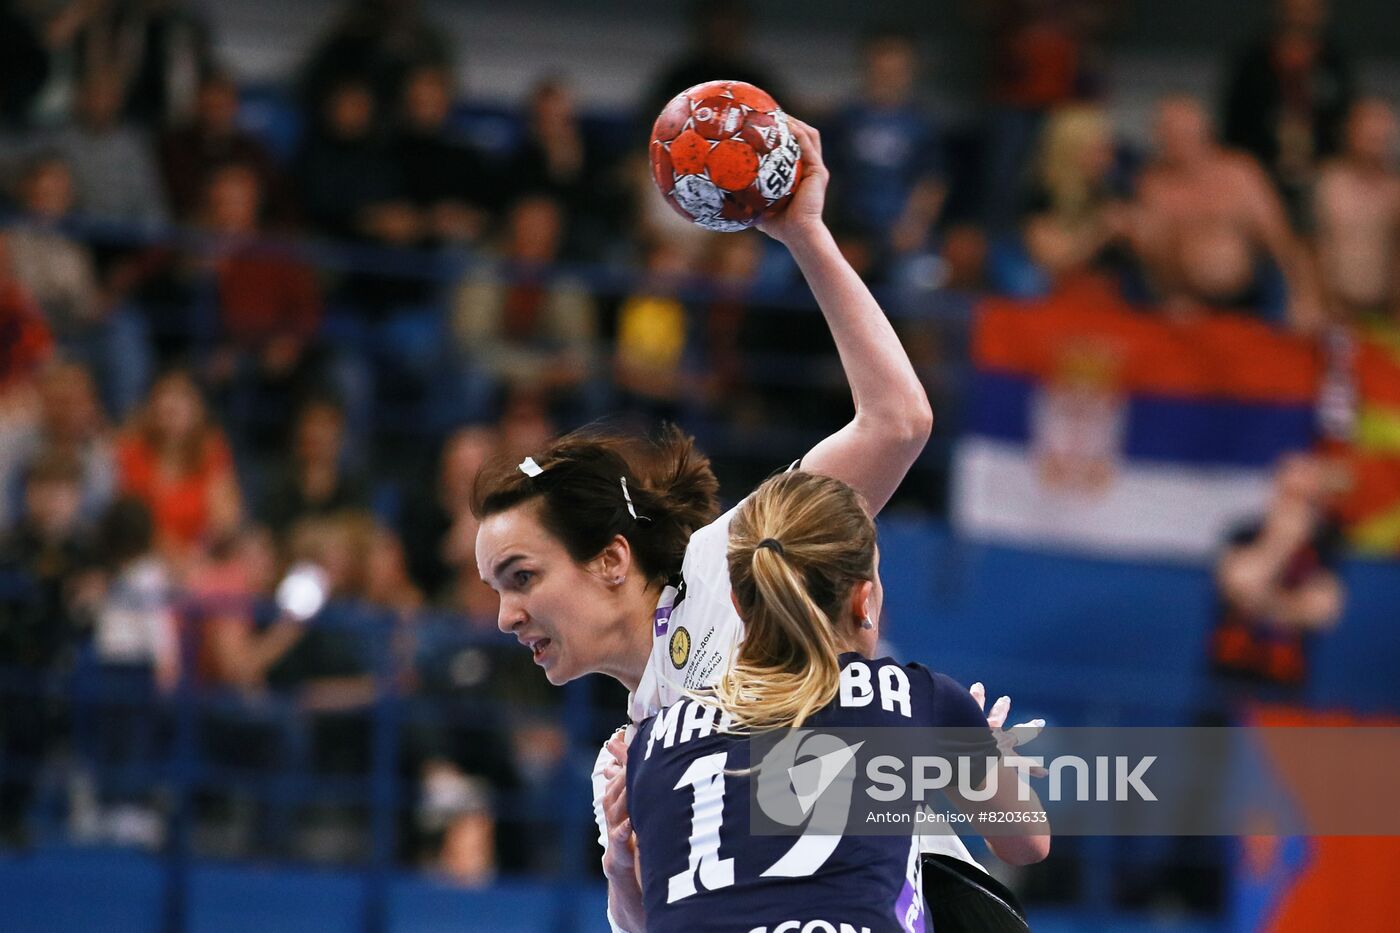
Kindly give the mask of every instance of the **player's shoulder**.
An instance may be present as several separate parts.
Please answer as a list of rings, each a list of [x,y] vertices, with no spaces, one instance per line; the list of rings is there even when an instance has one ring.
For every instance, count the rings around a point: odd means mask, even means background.
[[[892,657],[866,658],[854,653],[841,655],[842,675],[841,703],[848,706],[856,706],[879,699],[883,708],[900,708],[906,704],[914,723],[925,726],[979,726],[985,723],[981,709],[963,684],[946,674],[935,671],[918,662],[902,662]]]

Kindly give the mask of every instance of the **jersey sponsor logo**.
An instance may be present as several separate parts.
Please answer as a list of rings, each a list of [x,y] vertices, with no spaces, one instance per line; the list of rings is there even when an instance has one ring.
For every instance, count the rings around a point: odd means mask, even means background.
[[[857,927],[847,923],[833,923],[823,920],[813,920],[804,922],[797,920],[788,920],[771,927],[767,926],[754,927],[749,933],[870,933],[870,928],[866,926]]]
[[[690,657],[691,641],[689,633],[684,626],[678,626],[671,635],[669,643],[669,650],[670,660],[676,669],[684,669]]]

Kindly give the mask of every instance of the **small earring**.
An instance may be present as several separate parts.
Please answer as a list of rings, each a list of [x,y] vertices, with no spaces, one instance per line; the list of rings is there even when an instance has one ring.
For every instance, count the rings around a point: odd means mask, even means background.
[[[625,581],[625,576],[619,576],[614,578],[612,582],[614,586],[621,586]]]
[[[860,627],[864,630],[871,630],[875,627],[873,621],[868,617],[867,617],[860,620]]]

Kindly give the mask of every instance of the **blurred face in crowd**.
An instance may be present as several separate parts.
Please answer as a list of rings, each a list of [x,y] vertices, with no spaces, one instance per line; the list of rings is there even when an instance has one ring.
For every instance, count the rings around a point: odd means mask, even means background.
[[[698,39],[698,45],[707,54],[721,58],[732,57],[740,53],[747,44],[748,18],[742,4],[735,2],[713,2],[709,3],[698,3],[692,11],[694,28]]]
[[[177,442],[188,438],[203,424],[203,404],[197,389],[188,376],[181,373],[167,375],[153,387],[149,403],[152,423],[162,439],[168,442]]]
[[[406,82],[404,92],[404,109],[406,120],[410,127],[422,131],[438,130],[448,118],[451,108],[451,91],[449,78],[445,71],[435,68],[424,68],[413,72]]]
[[[712,275],[721,282],[731,285],[740,285],[750,282],[757,273],[761,257],[760,245],[753,235],[746,233],[715,239],[712,267]]]
[[[1325,27],[1328,17],[1328,5],[1326,0],[1278,0],[1278,16],[1283,29],[1301,33],[1314,34],[1319,32]]]
[[[531,122],[538,129],[546,130],[563,127],[571,127],[574,122],[574,104],[572,96],[565,85],[557,81],[549,81],[536,88],[531,100]]]
[[[100,131],[109,129],[117,124],[122,104],[122,85],[116,78],[95,74],[83,82],[78,100],[77,112],[82,124],[91,130]]]
[[[514,391],[508,398],[504,406],[500,423],[500,448],[502,453],[510,457],[521,457],[546,446],[555,433],[555,426],[551,420],[543,397],[540,393],[529,391]]]
[[[558,686],[590,672],[608,673],[627,683],[635,682],[634,672],[624,669],[622,658],[633,640],[628,635],[636,620],[625,610],[623,588],[610,584],[601,558],[581,564],[573,560],[559,540],[546,530],[540,520],[538,499],[483,519],[477,538],[476,557],[479,575],[500,595],[497,627],[527,646],[551,683]]]
[[[366,561],[366,597],[371,603],[393,603],[407,589],[411,587],[402,543],[396,535],[384,528],[376,528],[372,539]]]
[[[35,477],[25,487],[25,511],[30,523],[43,538],[50,540],[60,539],[68,535],[76,526],[82,501],[81,486],[75,479],[52,477]]]
[[[240,532],[236,544],[236,557],[242,568],[249,592],[257,594],[270,592],[274,583],[277,566],[277,552],[276,543],[270,530],[260,526],[252,526]]]
[[[74,195],[71,173],[63,160],[51,159],[42,162],[32,168],[25,178],[21,188],[21,196],[25,210],[32,215],[47,220],[58,220],[64,217],[72,210]]]
[[[236,130],[236,122],[239,106],[237,90],[233,83],[223,78],[216,78],[205,83],[200,88],[197,100],[197,111],[199,123],[205,132],[217,136],[231,135]]]
[[[864,83],[867,97],[875,103],[886,106],[898,105],[908,99],[916,79],[917,67],[914,49],[910,43],[897,37],[882,37],[869,42],[864,55]]]
[[[1211,140],[1209,125],[1205,112],[1199,101],[1186,97],[1172,97],[1159,104],[1156,122],[1156,138],[1158,150],[1163,160],[1171,164],[1181,166],[1195,163],[1210,152]]]
[[[1354,159],[1371,164],[1388,166],[1392,160],[1395,150],[1397,122],[1394,113],[1385,102],[1377,99],[1364,99],[1355,104],[1348,118],[1346,129],[1346,152]]]
[[[326,124],[331,136],[345,140],[361,139],[369,134],[374,113],[374,99],[368,88],[358,84],[346,84],[336,89],[327,100],[325,107]]]
[[[496,449],[497,440],[494,432],[480,427],[462,429],[454,434],[445,445],[440,466],[440,484],[447,498],[454,503],[463,503],[468,500],[477,474]]]
[[[297,424],[295,451],[297,459],[303,463],[334,463],[339,457],[343,436],[343,416],[336,407],[326,404],[315,404],[304,410]]]
[[[91,376],[83,367],[73,364],[60,364],[46,373],[41,384],[42,419],[47,433],[61,443],[80,443],[96,432],[101,423],[101,414]]]
[[[1283,458],[1275,477],[1275,490],[1278,501],[1299,504],[1319,505],[1326,495],[1331,479],[1331,469],[1321,457],[1305,454],[1298,454]]]
[[[261,181],[253,170],[245,166],[229,166],[216,171],[210,178],[207,191],[210,223],[213,228],[224,234],[249,234],[258,231],[262,203]]]
[[[510,258],[523,262],[549,263],[557,257],[563,230],[562,213],[557,203],[551,199],[543,197],[532,197],[520,201],[511,211],[508,249]]]

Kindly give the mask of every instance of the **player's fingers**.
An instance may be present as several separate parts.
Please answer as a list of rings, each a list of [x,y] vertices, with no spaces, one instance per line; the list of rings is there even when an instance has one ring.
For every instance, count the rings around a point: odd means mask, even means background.
[[[985,710],[985,686],[980,682],[975,682],[969,689],[969,693],[978,705],[980,709]]]
[[[803,158],[813,165],[824,169],[820,136],[817,130],[805,122],[789,116],[789,123],[797,137],[802,150]]]
[[[814,175],[825,174],[826,170],[822,157],[819,137],[815,130],[800,120],[790,119],[790,125],[794,136],[800,146],[805,174]]]
[[[1001,728],[1005,721],[1010,707],[1010,698],[1007,696],[1002,696],[993,704],[992,708],[987,717],[988,724],[992,729],[997,729]]]
[[[1040,734],[1046,724],[1044,719],[1037,718],[1011,727],[1008,731],[1012,736],[1016,745],[1024,744],[1033,740]]]
[[[607,748],[617,762],[625,764],[627,753],[627,747],[625,739],[625,733],[623,729],[618,729],[606,743]]]

